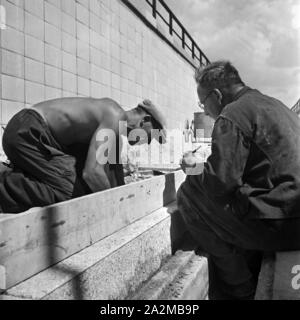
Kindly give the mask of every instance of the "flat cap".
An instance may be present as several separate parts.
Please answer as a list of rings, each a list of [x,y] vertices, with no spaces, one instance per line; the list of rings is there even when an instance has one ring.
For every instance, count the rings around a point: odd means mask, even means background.
[[[154,121],[152,121],[152,122],[154,129],[158,129],[162,130],[160,132],[162,136],[160,140],[158,141],[161,143],[166,143],[166,120],[164,116],[152,102],[151,100],[147,99],[138,105],[138,106],[151,116]]]

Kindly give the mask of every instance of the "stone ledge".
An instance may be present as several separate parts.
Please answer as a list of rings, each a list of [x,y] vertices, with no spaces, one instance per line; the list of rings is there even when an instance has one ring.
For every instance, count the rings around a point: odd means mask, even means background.
[[[6,291],[5,295],[23,299],[51,299],[67,300],[76,299],[80,300],[87,299],[125,299],[129,294],[137,289],[140,283],[144,282],[158,270],[167,257],[171,256],[172,248],[170,233],[172,221],[172,215],[176,213],[176,204],[161,209],[126,227],[112,235],[87,248],[52,267],[40,273],[18,285]]]
[[[162,207],[176,199],[176,192],[185,177],[184,173],[180,171],[163,176],[155,177],[150,179],[69,201],[45,208],[33,209],[27,212],[16,215],[4,215],[0,217],[0,254],[1,258],[0,279],[0,289],[5,290],[25,280],[43,270],[67,258],[80,251]]]

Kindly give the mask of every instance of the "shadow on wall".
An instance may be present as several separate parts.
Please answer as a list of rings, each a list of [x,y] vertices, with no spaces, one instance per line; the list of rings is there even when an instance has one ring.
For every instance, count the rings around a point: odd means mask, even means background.
[[[190,251],[195,250],[197,246],[195,241],[192,238],[185,225],[185,223],[177,207],[177,206],[168,208],[168,212],[171,217],[170,235],[171,243],[171,247],[172,255],[176,253],[176,251],[180,250],[185,251]],[[175,179],[175,175],[165,175],[165,188],[163,194],[163,202],[164,206],[165,206],[177,200],[177,193]]]
[[[59,229],[60,225],[64,223],[64,221],[57,222],[59,213],[55,207],[50,207],[46,209],[45,219],[47,219],[47,223],[45,224],[46,240],[48,247],[47,257],[46,258],[49,266],[52,266],[53,271],[61,276],[61,275],[65,275],[71,277],[72,293],[71,300],[84,300],[84,293],[83,293],[79,270],[73,269],[70,267],[60,267],[56,264],[59,259],[57,259],[58,249],[65,250],[58,244],[62,242],[59,239]]]

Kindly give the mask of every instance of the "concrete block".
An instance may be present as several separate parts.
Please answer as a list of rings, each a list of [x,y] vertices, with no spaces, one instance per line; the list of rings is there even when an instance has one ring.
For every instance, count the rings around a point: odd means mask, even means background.
[[[62,57],[63,65],[62,63],[63,70],[70,72],[74,74],[78,73],[77,72],[77,63],[76,56],[65,52],[62,52]]]
[[[50,3],[46,2],[45,3],[45,21],[59,29],[61,28],[62,22],[62,16],[61,9],[57,7]]]
[[[101,53],[101,67],[106,70],[111,71],[111,57],[104,53]]]
[[[129,80],[128,83],[129,88],[128,93],[131,95],[136,96],[136,85],[133,81]]]
[[[63,91],[62,92],[62,97],[65,98],[71,98],[75,97],[75,94],[73,92]]]
[[[94,65],[90,65],[90,76],[91,80],[96,82],[101,83],[102,81],[101,82],[102,72],[103,72],[101,68]]]
[[[2,99],[21,102],[22,103],[24,103],[24,93],[25,87],[24,80],[18,78],[5,75],[2,75]]]
[[[76,15],[76,2],[73,0],[63,0],[61,4],[62,11],[73,17],[77,16]]]
[[[132,54],[134,54],[136,50],[136,46],[134,41],[129,39],[128,42],[128,52]]]
[[[11,3],[6,0],[2,0],[1,5],[4,6],[4,7],[6,11],[6,25],[15,29],[22,31],[24,30],[24,9]]]
[[[111,57],[115,59],[120,60],[121,53],[119,52],[121,51],[119,45],[117,45],[113,43],[111,43]]]
[[[89,62],[90,58],[90,49],[89,44],[80,40],[77,40],[77,56],[82,59],[88,62]]]
[[[102,38],[100,34],[95,31],[91,30],[90,31],[90,44],[91,46],[100,50],[102,49]]]
[[[113,88],[111,90],[111,98],[119,103],[120,103],[121,99],[121,91]]]
[[[73,74],[65,71],[63,71],[63,91],[69,91],[67,92],[77,93],[77,80],[76,75]]]
[[[19,7],[24,8],[24,1],[22,0],[7,0],[10,2],[15,5]]]
[[[101,27],[101,21],[98,15],[95,14],[93,10],[91,10],[90,15],[90,28],[94,31],[98,33],[100,33]]]
[[[45,65],[45,84],[48,86],[53,87],[59,89],[61,89],[62,85],[62,70],[51,66],[49,65]]]
[[[110,26],[109,24],[104,22],[105,21],[101,21],[101,33],[105,39],[110,40]]]
[[[129,58],[128,51],[125,49],[121,48],[120,51],[120,59],[121,63],[125,64],[129,64]]]
[[[78,0],[76,1],[85,7],[85,8],[89,8],[89,0]]]
[[[19,102],[10,101],[4,100],[2,100],[2,123],[8,123],[9,120],[18,112],[23,108],[23,104]]]
[[[62,90],[60,89],[55,88],[46,86],[45,89],[45,100],[48,100],[60,98],[62,97]]]
[[[121,101],[120,99],[121,106],[127,110],[131,109],[133,107],[131,106],[130,105],[130,101],[128,93],[126,92],[121,91]]]
[[[62,30],[67,33],[75,37],[76,35],[76,22],[75,17],[69,15],[65,13],[62,13]]]
[[[129,68],[127,64],[121,62],[121,77],[127,79],[128,79],[128,70]]]
[[[119,60],[112,58],[111,59],[111,66],[110,68],[111,72],[116,74],[120,75],[121,69],[121,64]]]
[[[111,84],[111,73],[109,71],[102,69],[101,70],[101,77],[100,82],[105,85],[108,86],[112,85]]]
[[[76,3],[76,16],[77,20],[84,24],[84,25],[89,26],[89,10],[85,7],[79,3]]]
[[[36,83],[28,81],[25,81],[25,102],[29,104],[35,104],[37,103],[45,100],[45,88],[43,85]]]
[[[132,81],[133,82],[135,82],[136,78],[135,77],[135,69],[132,67],[128,67],[127,71],[128,73],[127,75],[128,79]]]
[[[128,39],[134,41],[135,41],[135,30],[133,26],[129,25],[128,26],[128,31],[127,29],[128,33]]]
[[[113,12],[111,14],[111,22],[112,30],[114,30],[118,31],[119,35],[120,33],[119,34],[120,24],[120,15]]]
[[[90,67],[89,62],[83,60],[79,58],[77,58],[77,74],[81,77],[88,79],[90,78]]]
[[[109,86],[103,85],[102,88],[102,93],[103,97],[110,98],[111,98],[111,87]]]
[[[103,98],[103,86],[99,83],[92,81],[90,83],[90,93],[91,97],[96,98]]]
[[[45,63],[55,67],[58,68],[62,68],[62,51],[57,48],[52,46],[52,45],[45,44]]]
[[[112,11],[113,12],[117,15],[121,14],[120,13],[120,2],[117,0],[111,0],[110,3],[110,7]]]
[[[44,64],[41,63],[37,61],[33,60],[29,58],[25,58],[25,79],[28,80],[42,84],[44,83],[45,74],[44,73]]]
[[[37,0],[33,1],[24,1],[24,4],[25,10],[38,17],[43,17],[44,15],[44,0]]]
[[[103,66],[101,64],[101,51],[98,50],[92,47],[91,46],[90,51],[91,64],[93,64],[99,67]]]
[[[24,55],[24,33],[21,32],[11,28],[12,27],[8,27],[3,31],[1,31],[1,47],[8,50]]]
[[[101,47],[100,50],[104,53],[108,55],[110,54],[110,44],[108,40],[102,36],[100,36],[101,40],[100,45],[101,43]]]
[[[61,31],[56,27],[48,23],[45,23],[45,42],[60,49],[62,46],[62,40]]]
[[[45,60],[45,55],[44,50],[45,52],[45,46],[43,41],[37,39],[27,35],[25,35],[25,56],[41,62],[44,62]]]
[[[62,0],[47,0],[48,2],[52,4],[56,7],[60,9],[61,9],[61,3],[64,1]]]
[[[43,41],[44,39],[44,21],[41,19],[27,12],[25,12],[25,33]]]
[[[121,80],[120,75],[115,74],[111,74],[111,84],[112,88],[120,90],[121,88]]]
[[[5,74],[13,76],[20,78],[24,78],[24,56],[2,49],[1,48],[2,60],[2,74]]]
[[[76,38],[68,34],[69,33],[62,32],[62,48],[64,51],[69,53],[75,56],[76,56],[77,45],[77,41]]]
[[[89,44],[89,34],[90,32],[88,27],[80,22],[77,21],[76,23],[77,31],[77,39],[78,39],[85,42],[85,43]]]
[[[122,16],[121,14],[120,19],[120,28],[121,40],[123,36],[124,39],[127,39],[128,27],[127,23],[126,22]]]
[[[142,94],[142,86],[138,84],[136,84],[136,96],[140,98],[141,100],[142,98],[143,95]]]
[[[101,8],[100,4],[98,0],[90,0],[89,6],[90,12],[91,12],[97,16],[100,17],[100,12]]]
[[[112,28],[111,29],[111,42],[119,46],[120,46],[120,34],[119,30],[114,27]]]
[[[80,77],[78,77],[77,80],[78,91],[79,95],[88,96],[86,97],[90,96],[90,81],[87,79]]]
[[[127,78],[121,77],[121,91],[127,93],[129,89],[129,85],[128,80]]]

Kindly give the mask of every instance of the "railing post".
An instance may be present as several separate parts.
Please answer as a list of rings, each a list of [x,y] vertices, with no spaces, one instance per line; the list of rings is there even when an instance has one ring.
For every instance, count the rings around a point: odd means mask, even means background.
[[[182,48],[185,49],[185,31],[182,27]]]
[[[153,13],[152,13],[154,18],[156,19],[157,9],[157,0],[152,0],[152,5]]]
[[[195,56],[195,43],[196,42],[192,41],[192,57],[194,60]]]
[[[169,13],[169,32],[171,36],[173,33],[173,15],[171,11]]]

